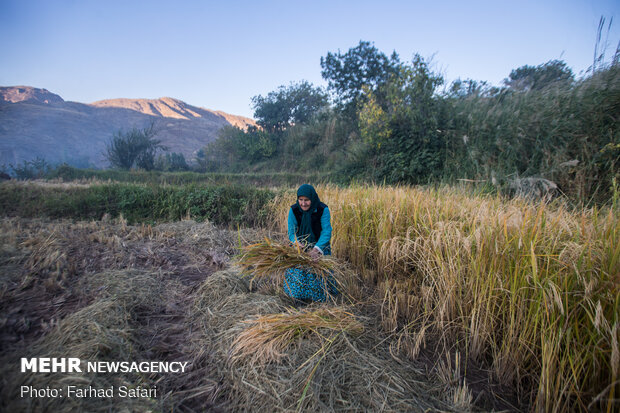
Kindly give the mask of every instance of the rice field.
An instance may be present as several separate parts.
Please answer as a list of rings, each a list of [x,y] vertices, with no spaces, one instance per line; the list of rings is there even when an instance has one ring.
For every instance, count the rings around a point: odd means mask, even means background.
[[[620,215],[615,208],[571,209],[560,202],[542,203],[472,193],[466,189],[321,185],[316,191],[332,212],[332,259],[317,263],[284,242],[288,209],[295,198],[294,190],[278,192],[266,205],[270,228],[228,228],[190,219],[157,224],[129,223],[121,216],[85,221],[0,217],[0,280],[1,410],[14,411],[163,411],[546,411],[617,411],[619,407]],[[18,374],[18,358],[45,354],[67,357],[70,353],[89,360],[188,360],[193,368],[185,376]],[[19,385],[52,386],[60,382],[98,385],[138,385],[160,388],[158,398],[102,400],[38,399],[29,401],[18,396]],[[290,265],[317,266],[316,271],[334,274],[343,293],[329,302],[300,307],[282,294],[282,272]],[[53,192],[61,203],[62,187]],[[8,205],[13,216],[20,208]]]
[[[620,214],[611,208],[570,210],[561,203],[533,203],[518,199],[508,200],[493,196],[473,196],[465,191],[452,188],[424,189],[405,187],[360,186],[342,189],[323,185],[316,190],[331,210],[333,231],[332,247],[336,256],[351,263],[369,285],[374,285],[380,321],[384,330],[397,334],[399,351],[415,361],[424,347],[433,346],[435,354],[454,359],[458,354],[463,371],[470,366],[489,370],[491,379],[502,385],[516,389],[519,397],[534,411],[613,411],[618,409],[620,355],[618,343],[620,333]],[[291,193],[273,201],[274,220],[284,232]]]

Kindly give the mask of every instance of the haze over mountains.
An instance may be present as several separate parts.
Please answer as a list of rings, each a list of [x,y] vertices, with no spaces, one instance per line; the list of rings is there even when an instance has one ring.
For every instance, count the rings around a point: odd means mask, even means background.
[[[0,87],[0,165],[14,164],[40,157],[53,164],[63,162],[82,167],[90,166],[108,167],[104,155],[106,143],[111,139],[114,133],[120,130],[126,131],[134,127],[142,128],[154,122],[158,133],[156,137],[172,152],[182,153],[188,161],[194,158],[197,151],[216,138],[219,129],[230,124],[244,129],[256,123],[251,119],[193,106],[179,100],[167,97],[156,99],[114,99],[98,101],[90,104],[65,101],[58,95],[43,89],[25,86]]]

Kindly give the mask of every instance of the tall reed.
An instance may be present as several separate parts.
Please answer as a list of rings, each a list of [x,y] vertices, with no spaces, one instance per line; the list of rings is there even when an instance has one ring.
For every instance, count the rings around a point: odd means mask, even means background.
[[[587,209],[572,212],[559,204],[532,204],[518,199],[506,200],[492,196],[474,196],[458,189],[422,189],[406,187],[358,186],[343,189],[332,186],[319,186],[316,190],[331,210],[333,231],[332,245],[335,256],[349,260],[381,299],[381,321],[385,329],[407,331],[414,358],[426,334],[432,333],[458,348],[469,358],[491,369],[497,382],[516,387],[525,401],[538,411],[588,410],[593,408],[610,411],[616,408],[620,382],[618,375],[620,360],[619,342],[620,305],[620,214],[614,209]],[[288,208],[295,196],[293,192],[278,196],[272,206],[275,222],[285,231]]]

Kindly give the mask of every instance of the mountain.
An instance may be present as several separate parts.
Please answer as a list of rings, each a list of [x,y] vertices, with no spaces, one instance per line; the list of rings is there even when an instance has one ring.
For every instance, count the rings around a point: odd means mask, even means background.
[[[20,102],[45,104],[56,103],[61,103],[65,101],[59,96],[50,92],[45,89],[39,89],[31,87],[21,86],[16,87],[0,87],[0,103],[20,103]]]
[[[16,164],[22,161],[40,157],[51,163],[65,162],[78,166],[108,167],[104,155],[106,143],[110,140],[115,132],[128,130],[134,127],[142,128],[154,123],[158,132],[156,137],[172,152],[182,153],[188,161],[194,158],[197,151],[216,138],[219,131],[224,126],[231,125],[246,129],[257,124],[252,119],[193,106],[177,99],[166,97],[158,99],[114,99],[98,101],[90,104],[66,101],[48,90],[25,86],[0,87],[0,165]]]

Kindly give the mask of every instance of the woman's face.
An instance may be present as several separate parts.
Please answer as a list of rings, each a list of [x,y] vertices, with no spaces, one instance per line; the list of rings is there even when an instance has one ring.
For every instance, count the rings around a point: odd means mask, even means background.
[[[310,209],[311,205],[311,200],[308,198],[304,196],[301,196],[297,198],[300,206],[303,211],[307,211]]]

